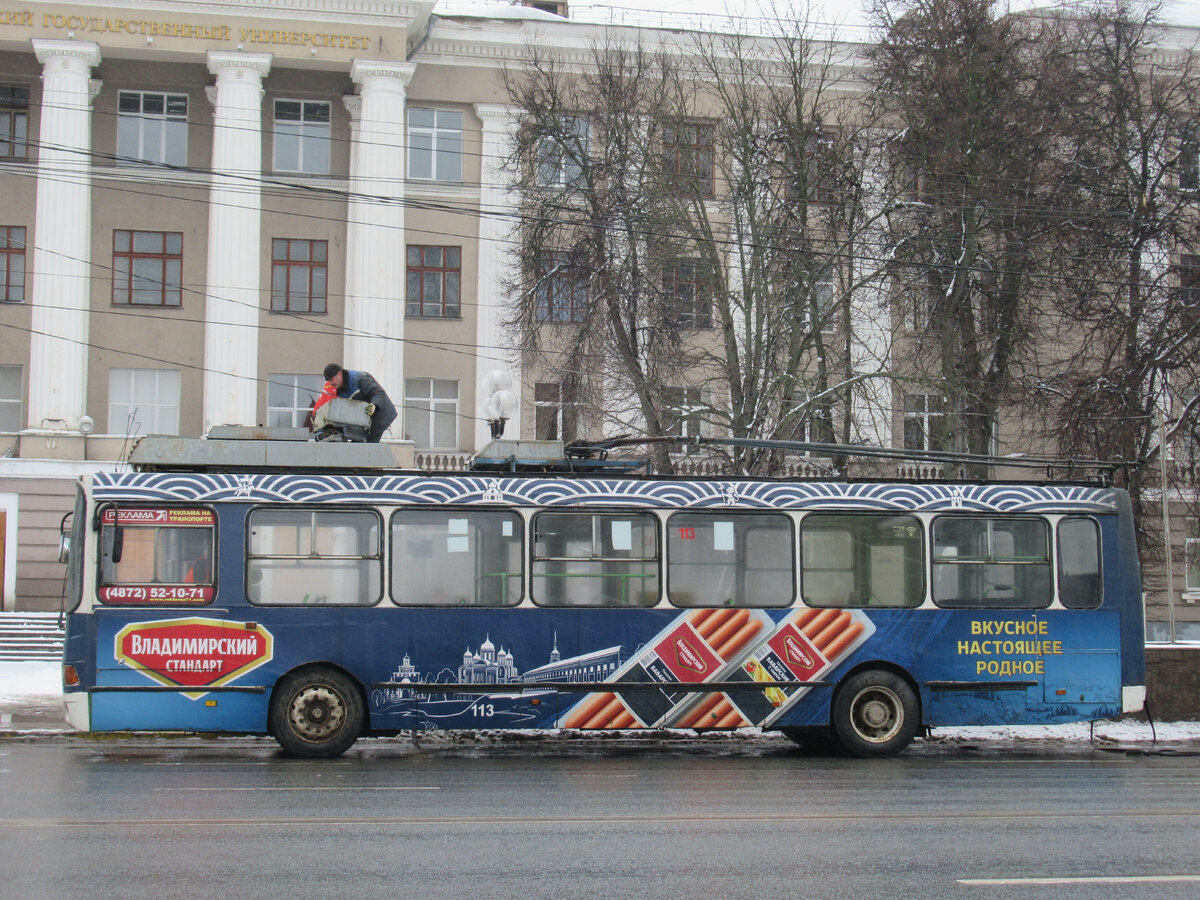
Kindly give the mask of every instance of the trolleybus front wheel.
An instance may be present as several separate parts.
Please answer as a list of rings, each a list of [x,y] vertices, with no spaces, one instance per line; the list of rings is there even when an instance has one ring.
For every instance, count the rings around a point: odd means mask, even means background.
[[[911,686],[897,674],[880,670],[868,670],[853,675],[840,686],[833,702],[831,722],[835,736],[848,753],[862,757],[883,757],[900,753],[911,741],[919,728],[919,707],[917,698]]]
[[[284,749],[298,756],[317,758],[331,758],[339,756],[355,742],[362,730],[364,719],[364,705],[358,686],[345,674],[330,668],[313,668],[289,674],[278,683],[272,696],[270,712],[270,728],[272,735]]]

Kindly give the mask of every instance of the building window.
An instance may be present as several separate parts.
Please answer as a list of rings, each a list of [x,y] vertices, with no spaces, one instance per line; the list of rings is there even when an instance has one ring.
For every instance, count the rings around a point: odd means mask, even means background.
[[[536,382],[534,398],[535,418],[535,440],[561,440],[565,442],[573,441],[581,437],[581,411],[575,387],[568,382]]]
[[[322,175],[330,172],[331,104],[327,101],[275,100],[274,105],[274,171]]]
[[[1192,123],[1183,129],[1180,140],[1179,169],[1179,186],[1181,190],[1191,192],[1200,190],[1200,126],[1196,123]]]
[[[109,374],[109,416],[108,433],[113,434],[135,435],[154,434],[174,435],[179,433],[179,416],[181,381],[180,371],[176,369],[154,369],[112,368]]]
[[[687,437],[697,437],[703,434],[704,415],[708,405],[705,391],[698,387],[669,387],[664,389],[662,418],[663,432],[664,436]]]
[[[409,110],[409,177],[413,179],[457,182],[462,180],[463,114],[459,111],[443,109],[413,108]]]
[[[410,245],[407,249],[407,316],[414,317],[455,318],[460,317],[461,269],[461,251],[459,247],[426,246]]]
[[[1200,313],[1200,256],[1185,254],[1180,256],[1179,264],[1175,268],[1176,275],[1178,280],[1178,302],[1190,310],[1195,314]]]
[[[455,450],[458,446],[458,420],[459,388],[457,380],[429,378],[407,378],[405,382],[404,423],[405,438],[413,441],[417,449]]]
[[[831,203],[835,198],[834,162],[836,142],[836,134],[830,131],[817,130],[810,131],[805,141],[803,157],[799,156],[790,144],[784,149],[783,160],[787,199],[792,202],[805,201],[809,204],[824,205]]]
[[[564,18],[568,18],[568,4],[567,0],[522,0],[521,5],[530,8],[560,16]]]
[[[119,305],[180,306],[182,290],[182,233],[115,230],[114,237],[112,302]]]
[[[28,157],[28,122],[29,88],[24,86],[0,85],[0,159],[23,159]]]
[[[21,365],[0,365],[0,432],[10,433],[22,430],[22,381],[23,369]]]
[[[826,333],[836,332],[838,324],[836,316],[836,305],[837,295],[836,286],[830,274],[824,272],[813,286],[815,292],[816,308],[819,331]]]
[[[21,303],[25,300],[26,246],[25,242],[26,230],[23,226],[0,226],[0,301]]]
[[[834,171],[836,136],[832,131],[818,131],[809,136],[805,149],[805,197],[810,204],[831,204],[836,198]]]
[[[155,92],[119,91],[118,103],[117,148],[119,162],[159,163],[186,166],[188,98],[186,94],[171,94]]]
[[[823,333],[837,332],[838,323],[836,313],[837,292],[832,272],[826,271],[812,275],[798,274],[795,281],[788,291],[788,303],[792,303],[796,297],[800,298],[800,309],[795,311],[803,328],[808,331],[817,330]],[[814,315],[816,319],[816,327],[814,330]]]
[[[585,271],[572,263],[570,254],[562,251],[546,251],[539,256],[539,269],[536,288],[537,320],[541,322],[583,322],[586,316],[588,297],[588,277]]]
[[[326,313],[327,275],[327,242],[323,240],[291,239],[274,238],[272,244],[272,291],[271,310],[279,312],[306,313]]]
[[[666,264],[664,275],[664,293],[666,301],[666,317],[680,327],[689,328],[706,328],[711,326],[711,298],[708,280],[700,264],[694,261],[680,260]]]
[[[564,118],[559,133],[544,136],[538,145],[537,162],[537,184],[546,187],[581,187],[583,183],[583,162],[587,156],[589,128],[587,118],[569,116]]]
[[[930,187],[928,177],[922,169],[912,162],[901,163],[900,176],[900,195],[902,199],[911,202],[923,202],[930,199]]]
[[[1186,522],[1185,555],[1186,565],[1185,590],[1190,593],[1200,593],[1200,518],[1188,517]]]
[[[302,427],[314,400],[320,394],[323,383],[321,376],[312,374],[269,374],[267,389],[267,427]]]
[[[945,401],[943,397],[929,394],[905,394],[904,399],[904,448],[911,450],[939,450],[943,448],[946,430]]]
[[[665,126],[663,138],[663,163],[666,182],[674,187],[676,193],[709,197],[714,196],[714,139],[715,129],[712,124],[686,122]]]
[[[933,318],[936,308],[936,296],[932,288],[923,289],[919,288],[907,292],[902,301],[905,331],[922,334],[927,331],[933,323]]]

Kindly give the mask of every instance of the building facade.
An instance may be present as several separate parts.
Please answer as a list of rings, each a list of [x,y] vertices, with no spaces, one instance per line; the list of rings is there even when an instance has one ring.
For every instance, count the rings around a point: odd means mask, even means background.
[[[61,4],[32,0],[0,12],[0,455],[0,525],[5,609],[56,609],[63,575],[56,558],[58,527],[79,474],[121,465],[134,438],[147,433],[200,436],[219,425],[299,426],[330,360],[373,373],[402,411],[385,439],[411,442],[419,466],[455,469],[491,438],[483,407],[498,385],[511,390],[506,437],[573,437],[586,431],[562,385],[522,370],[504,330],[516,206],[503,165],[516,124],[500,74],[522,63],[532,40],[553,46],[565,61],[581,66],[604,29],[533,9],[489,9],[487,15],[439,15],[434,0],[267,0],[252,7],[227,0]],[[859,433],[901,444],[927,445],[941,415],[934,398],[918,395],[863,406]],[[1195,592],[1180,530],[1177,593]],[[870,366],[882,351],[859,333],[854,365]],[[654,42],[680,41],[676,32],[645,32]],[[700,427],[680,416],[679,434]]]
[[[0,511],[4,520],[4,608],[44,608],[57,604],[56,524],[79,473],[121,463],[135,437],[149,433],[201,436],[216,424],[299,426],[329,360],[373,373],[403,411],[386,438],[412,441],[427,465],[456,466],[489,435],[477,412],[477,386],[484,374],[510,366],[499,331],[499,268],[504,265],[505,190],[492,160],[510,122],[495,73],[504,56],[519,52],[523,22],[552,15],[529,10],[487,32],[477,19],[438,21],[431,2],[270,1],[254,7],[218,0],[123,6],[33,2],[0,14],[0,325]]]

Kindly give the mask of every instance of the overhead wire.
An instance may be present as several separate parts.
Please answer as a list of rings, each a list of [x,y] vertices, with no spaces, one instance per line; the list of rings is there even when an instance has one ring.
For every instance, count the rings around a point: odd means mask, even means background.
[[[458,344],[457,347],[467,348],[461,350],[453,349],[450,342],[440,342],[409,338],[398,338],[418,345],[441,349],[449,349],[453,352],[457,352],[467,356],[476,357],[483,355],[479,351],[496,350],[501,348],[481,346],[477,343],[471,344]],[[340,335],[344,335],[346,331],[323,320],[317,320],[325,327]],[[189,287],[189,292],[196,293],[201,293],[207,296],[207,292],[195,291]],[[254,305],[255,310],[260,312],[260,305]],[[311,329],[297,329],[303,331],[307,331],[311,333]],[[497,358],[489,354],[485,354],[490,358]],[[303,319],[308,323],[314,320]],[[92,265],[100,265],[93,261]],[[270,330],[273,326],[265,326]],[[299,313],[295,317],[300,318]],[[335,221],[341,223],[340,219]]]
[[[350,200],[399,205],[406,208],[454,214],[476,219],[499,218],[517,225],[532,222],[550,225],[580,225],[578,219],[525,213],[484,207],[477,209],[408,197],[396,198],[304,184],[296,184],[263,175],[236,173],[231,175],[208,169],[152,163],[147,165],[150,171],[183,172],[231,179],[249,185],[267,185],[341,201]],[[937,264],[916,260],[898,262],[894,255],[871,256],[861,252],[853,255],[837,252],[838,240],[818,235],[807,239],[830,261],[899,265],[919,270],[932,270],[944,267]],[[394,226],[385,223],[374,227],[426,234],[435,237],[494,242],[516,246],[520,242],[510,237],[444,231],[424,227]],[[742,240],[726,231],[732,224],[714,230],[714,242],[719,246],[790,253],[812,252],[801,249]],[[994,274],[1015,274],[1047,282],[1070,281],[1069,277],[1043,271],[1020,271],[994,268]],[[123,164],[133,164],[139,161],[98,151],[88,151],[66,148],[87,156]],[[346,225],[346,217],[323,216],[312,213],[288,211],[288,216]],[[159,193],[125,186],[93,185],[98,189],[159,197]],[[644,229],[640,232],[643,237],[676,239],[687,238],[683,233]],[[97,178],[116,177],[116,172],[133,174],[131,169],[93,170],[92,174]],[[39,171],[24,167],[18,171],[0,166],[0,170],[32,178],[38,177]],[[1006,244],[1013,249],[1027,249],[1044,246],[1039,242],[1011,241]],[[225,205],[208,197],[196,198],[179,197],[175,199],[207,205]],[[1128,283],[1118,279],[1106,280],[1092,277],[1088,283],[1118,287]],[[1055,254],[1059,261],[1090,262],[1095,260]],[[1075,217],[1089,210],[1061,209],[1064,216]],[[561,212],[580,213],[580,208],[565,205],[556,208]],[[929,204],[897,203],[897,211]],[[836,249],[819,249],[828,243]],[[252,187],[247,187],[247,193],[257,193]],[[275,211],[263,209],[264,216]],[[600,227],[617,228],[601,223]]]
[[[519,222],[530,219],[510,211],[490,212],[483,209],[475,210],[447,205],[428,204],[406,198],[404,202],[412,203],[411,208],[449,212],[482,218],[487,215],[501,215],[514,219]],[[313,190],[313,185],[300,185],[281,179],[267,179],[260,175],[257,179],[260,193],[265,185],[287,197],[296,189]],[[394,199],[372,195],[354,195],[347,191],[333,190],[328,193],[339,202],[352,199],[365,199],[369,202],[386,202]],[[454,234],[426,229],[416,229],[408,228],[408,232],[416,231],[443,237],[459,237],[467,239],[481,239],[479,235],[467,234]],[[216,174],[227,177],[226,173],[215,173],[211,170],[204,170],[191,167],[180,167],[185,171],[210,177]],[[308,218],[345,224],[345,217],[324,217],[301,213]],[[861,255],[853,257],[845,256],[847,260],[852,259],[857,262],[883,262],[883,258],[872,258]],[[725,243],[743,247],[747,246],[746,242],[727,238]],[[482,239],[501,240],[509,244],[516,243],[510,239],[500,239],[493,236],[487,236]],[[107,157],[115,161],[119,159],[113,155],[95,153],[93,157]],[[105,185],[103,189],[114,190],[126,190],[132,193],[139,193],[126,188],[115,188]],[[784,253],[793,248],[772,248]],[[541,217],[542,221],[553,223],[557,220]],[[1112,281],[1112,285],[1120,285],[1125,283],[1120,281]],[[327,192],[324,188],[316,188],[317,193]],[[565,206],[564,211],[573,212],[573,208]],[[1024,274],[1035,276],[1043,274],[1029,272]],[[338,328],[338,333],[345,334],[344,330]],[[1064,210],[1064,214],[1071,214],[1071,210]],[[196,185],[201,189],[207,185]],[[203,200],[199,202],[211,202],[211,198],[207,201]],[[1046,206],[1045,210],[1054,209]],[[1034,208],[1026,206],[1026,210]],[[94,265],[95,261],[87,261]]]

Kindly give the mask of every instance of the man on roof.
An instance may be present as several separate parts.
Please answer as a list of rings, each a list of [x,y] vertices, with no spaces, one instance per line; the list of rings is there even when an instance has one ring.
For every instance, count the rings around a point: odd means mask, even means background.
[[[396,408],[382,387],[369,372],[345,369],[338,363],[329,363],[324,370],[325,386],[313,406],[314,411],[335,397],[365,401],[368,405],[367,411],[372,423],[368,433],[368,442],[377,443],[397,416]]]

